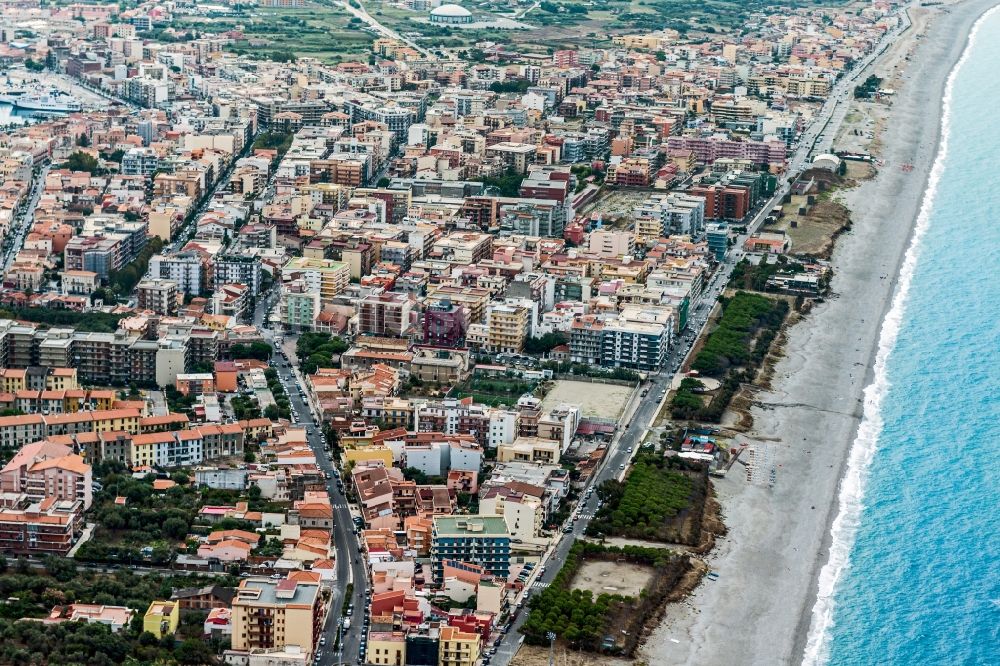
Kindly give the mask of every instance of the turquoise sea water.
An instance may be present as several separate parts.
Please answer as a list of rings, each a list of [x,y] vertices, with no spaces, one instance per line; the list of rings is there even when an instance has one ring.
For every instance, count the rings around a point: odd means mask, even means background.
[[[860,461],[860,502],[846,508],[833,528],[832,563],[840,539],[847,559],[824,618],[814,616],[806,662],[836,665],[887,664],[1000,664],[1000,167],[1000,11],[994,11],[981,20],[946,94],[944,153],[932,174],[924,217],[900,281],[906,296],[894,305],[882,337],[892,342],[865,402],[878,405],[877,414],[862,429],[855,447],[871,446],[870,454],[852,456],[852,464]],[[851,492],[849,475],[842,492]]]

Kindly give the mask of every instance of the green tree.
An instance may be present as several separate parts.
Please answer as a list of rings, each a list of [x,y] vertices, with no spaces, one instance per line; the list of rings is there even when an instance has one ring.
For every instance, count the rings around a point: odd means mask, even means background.
[[[175,517],[167,519],[163,522],[162,529],[164,536],[173,539],[179,540],[185,538],[189,529],[188,523],[182,518]]]
[[[78,151],[71,154],[63,166],[69,170],[87,172],[93,174],[99,173],[101,171],[98,160],[86,152]]]

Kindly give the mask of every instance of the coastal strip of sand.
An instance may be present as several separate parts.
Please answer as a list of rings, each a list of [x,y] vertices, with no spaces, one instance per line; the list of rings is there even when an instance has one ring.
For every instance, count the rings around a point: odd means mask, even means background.
[[[828,557],[831,524],[838,509],[838,489],[862,413],[863,390],[869,382],[881,325],[890,303],[901,261],[907,248],[937,150],[943,91],[949,73],[960,57],[973,23],[998,0],[968,0],[919,8],[929,13],[903,36],[897,46],[913,52],[898,70],[893,70],[900,58],[882,58],[872,72],[899,85],[881,139],[883,164],[876,177],[843,194],[852,215],[853,229],[840,237],[832,259],[835,271],[832,287],[834,295],[791,329],[768,391],[759,393],[752,413],[754,424],[745,441],[755,448],[755,466],[767,466],[749,480],[740,464],[715,484],[729,533],[719,541],[708,562],[720,578],[704,582],[686,602],[668,607],[666,617],[640,650],[639,658],[651,664],[793,664],[801,661],[817,591],[817,577]]]

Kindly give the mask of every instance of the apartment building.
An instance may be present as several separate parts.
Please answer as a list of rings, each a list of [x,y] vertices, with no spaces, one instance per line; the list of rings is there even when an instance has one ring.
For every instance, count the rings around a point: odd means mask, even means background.
[[[472,515],[462,516],[436,516],[433,520],[431,551],[435,581],[439,583],[443,580],[444,565],[446,561],[462,562],[480,566],[490,573],[505,579],[509,576],[510,554],[510,534],[504,519],[499,516]]]
[[[371,631],[368,635],[368,648],[366,656],[367,663],[379,666],[402,666],[409,663],[406,659],[406,633],[401,631]]]
[[[672,337],[672,326],[658,321],[639,321],[622,317],[602,319],[592,314],[575,319],[570,334],[570,357],[573,362],[610,367],[620,367],[649,372],[659,371],[665,361]]]
[[[611,258],[635,255],[635,235],[629,232],[613,230],[596,230],[591,232],[588,240],[590,252],[602,257],[607,257]]]
[[[558,464],[562,447],[560,441],[533,436],[518,436],[514,441],[508,444],[500,444],[497,448],[497,462],[523,462],[541,464]]]
[[[374,294],[361,299],[358,304],[358,326],[359,333],[385,337],[405,337],[409,334],[411,327],[411,313],[413,305],[413,300],[409,295],[388,292],[380,294]]]
[[[433,246],[431,253],[432,257],[441,259],[457,265],[468,266],[473,265],[489,256],[492,252],[493,240],[489,234],[468,232],[455,232],[438,240]]]
[[[65,556],[72,547],[82,530],[84,509],[81,502],[61,501],[53,497],[38,501],[31,501],[24,495],[3,497],[0,506],[0,551],[36,556],[53,555]]]
[[[169,279],[154,278],[142,280],[137,286],[137,310],[148,310],[166,316],[176,316],[178,312],[178,297],[179,291],[177,283]]]
[[[89,509],[92,502],[92,468],[68,446],[42,440],[24,445],[0,471],[0,492],[23,494],[32,502],[38,502],[51,497],[59,501],[80,502],[84,510]]]
[[[151,258],[148,267],[148,277],[165,279],[174,282],[182,293],[193,296],[199,296],[206,287],[204,280],[205,272],[201,257],[193,252],[188,251],[167,255],[157,255]]]
[[[541,499],[504,486],[489,488],[480,499],[479,510],[482,515],[494,515],[503,517],[510,533],[514,540],[528,541],[537,538],[544,524],[545,512]]]
[[[530,311],[527,307],[517,304],[497,303],[491,305],[487,311],[487,340],[486,347],[487,351],[495,353],[521,353],[530,331]]]
[[[232,649],[244,652],[262,649],[284,649],[294,646],[302,649],[309,659],[321,632],[322,611],[318,583],[252,578],[241,581],[232,605]]]
[[[457,627],[447,626],[440,629],[438,666],[476,666],[480,657],[482,636],[478,633],[473,631],[464,631]]]
[[[636,219],[636,235],[649,239],[653,239],[673,234],[697,235],[703,232],[705,227],[705,217],[706,199],[701,196],[675,192],[667,194],[656,194],[652,195],[633,209],[633,215]]]
[[[313,291],[309,291],[302,280],[298,280],[282,286],[282,304],[280,311],[281,322],[286,327],[294,331],[305,330],[311,330],[315,325],[315,320],[321,310],[320,293]]]
[[[283,282],[300,281],[307,292],[319,293],[321,304],[329,304],[340,294],[346,290],[350,280],[350,272],[347,264],[327,259],[320,259],[304,257],[295,257],[282,268],[281,274]]]
[[[257,256],[227,255],[217,256],[214,261],[214,289],[218,290],[224,285],[244,285],[249,288],[251,297],[255,297],[259,294],[262,276],[261,258]]]

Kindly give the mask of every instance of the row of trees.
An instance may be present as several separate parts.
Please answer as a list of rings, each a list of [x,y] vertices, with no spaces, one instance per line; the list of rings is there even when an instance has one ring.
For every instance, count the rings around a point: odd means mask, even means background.
[[[230,356],[234,359],[254,359],[262,361],[269,361],[273,352],[273,347],[268,343],[259,341],[255,341],[249,344],[245,344],[241,343],[230,346]]]
[[[135,259],[118,270],[109,273],[109,288],[120,295],[129,295],[147,273],[149,260],[163,249],[163,242],[161,238],[153,235],[147,242]]]
[[[550,352],[554,348],[569,342],[565,334],[561,332],[546,333],[539,337],[528,337],[525,341],[524,351],[529,354],[534,354],[538,355]]]
[[[0,316],[7,318],[44,324],[53,327],[71,327],[79,331],[102,332],[115,332],[122,316],[99,312],[79,312],[74,310],[31,307],[33,308],[6,308],[0,309]]]
[[[269,388],[275,400],[275,405],[269,405],[265,408],[263,413],[264,417],[272,420],[276,420],[280,418],[289,419],[291,415],[291,407],[289,399],[281,382],[277,371],[273,368],[269,368],[265,370],[265,377]]]
[[[500,196],[509,197],[515,197],[519,195],[520,187],[525,175],[519,173],[510,167],[504,174],[498,177],[484,177],[479,180],[489,187],[494,187],[498,189]],[[493,86],[506,85],[502,84],[494,83]]]

